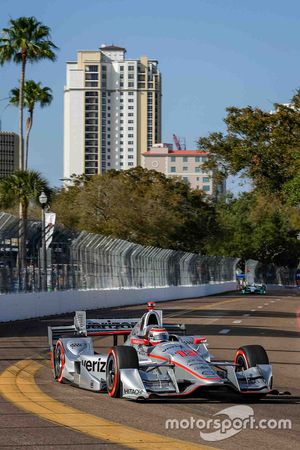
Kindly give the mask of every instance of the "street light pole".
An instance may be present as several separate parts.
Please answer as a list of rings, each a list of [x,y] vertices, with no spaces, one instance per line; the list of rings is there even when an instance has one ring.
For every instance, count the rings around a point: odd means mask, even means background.
[[[42,209],[42,231],[41,229],[42,236],[41,257],[41,262],[42,282],[42,289],[43,291],[47,291],[47,269],[46,238],[45,216],[45,208],[48,200],[46,195],[43,191],[39,197],[39,201],[41,205]]]

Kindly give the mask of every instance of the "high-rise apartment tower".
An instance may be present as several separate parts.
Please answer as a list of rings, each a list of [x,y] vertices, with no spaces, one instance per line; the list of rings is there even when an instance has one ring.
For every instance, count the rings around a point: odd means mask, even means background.
[[[4,177],[10,174],[19,168],[19,138],[17,134],[13,132],[7,132],[3,131],[5,132],[0,132],[0,177]]]
[[[157,61],[143,57],[139,59],[125,59],[126,49],[112,45],[102,47],[96,51],[77,51],[77,62],[67,62],[67,78],[64,94],[64,177],[68,178],[73,174],[82,174],[91,175],[103,173],[110,169],[125,170],[141,164],[142,154],[149,149],[156,143],[161,141],[161,78]]]

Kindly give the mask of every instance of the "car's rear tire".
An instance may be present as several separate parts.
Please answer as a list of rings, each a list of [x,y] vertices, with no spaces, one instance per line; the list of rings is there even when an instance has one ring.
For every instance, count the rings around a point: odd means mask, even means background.
[[[239,348],[236,353],[234,361],[235,364],[239,364],[237,370],[245,370],[251,367],[255,367],[258,364],[269,364],[269,359],[267,354],[265,350],[262,346],[258,345],[248,345]]]
[[[119,398],[121,395],[121,390],[120,369],[139,369],[139,363],[137,354],[136,350],[132,347],[126,346],[114,346],[110,351],[108,355],[106,369],[106,376],[107,390],[110,397]]]
[[[63,381],[63,371],[65,364],[65,352],[64,347],[60,340],[58,340],[56,344],[53,357],[54,373],[54,377],[58,382],[62,383]]]

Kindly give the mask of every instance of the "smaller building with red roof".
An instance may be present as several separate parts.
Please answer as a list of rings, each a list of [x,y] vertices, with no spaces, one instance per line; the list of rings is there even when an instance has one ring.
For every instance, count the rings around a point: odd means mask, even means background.
[[[149,151],[143,153],[143,167],[150,170],[156,170],[163,173],[167,176],[176,176],[181,178],[188,183],[192,189],[199,189],[210,195],[214,195],[215,191],[213,172],[203,167],[204,163],[208,161],[209,153],[207,152],[202,152],[198,150],[173,150],[172,144],[159,143],[151,147]],[[218,193],[225,193],[225,182],[223,186],[218,186]]]

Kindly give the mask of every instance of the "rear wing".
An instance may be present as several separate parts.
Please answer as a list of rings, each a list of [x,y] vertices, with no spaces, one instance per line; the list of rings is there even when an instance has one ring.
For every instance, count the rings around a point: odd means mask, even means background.
[[[67,326],[60,326],[48,327],[48,340],[51,352],[53,351],[53,348],[59,338],[68,335],[70,338],[70,334],[75,337],[86,336],[108,336],[110,335],[114,337],[114,345],[117,345],[117,340],[118,336],[125,336],[130,335],[135,325],[141,320],[136,318],[114,319],[86,319],[86,311],[75,311],[74,324]],[[185,335],[186,333],[185,325],[171,324],[162,324],[167,329],[169,333],[181,334]]]

